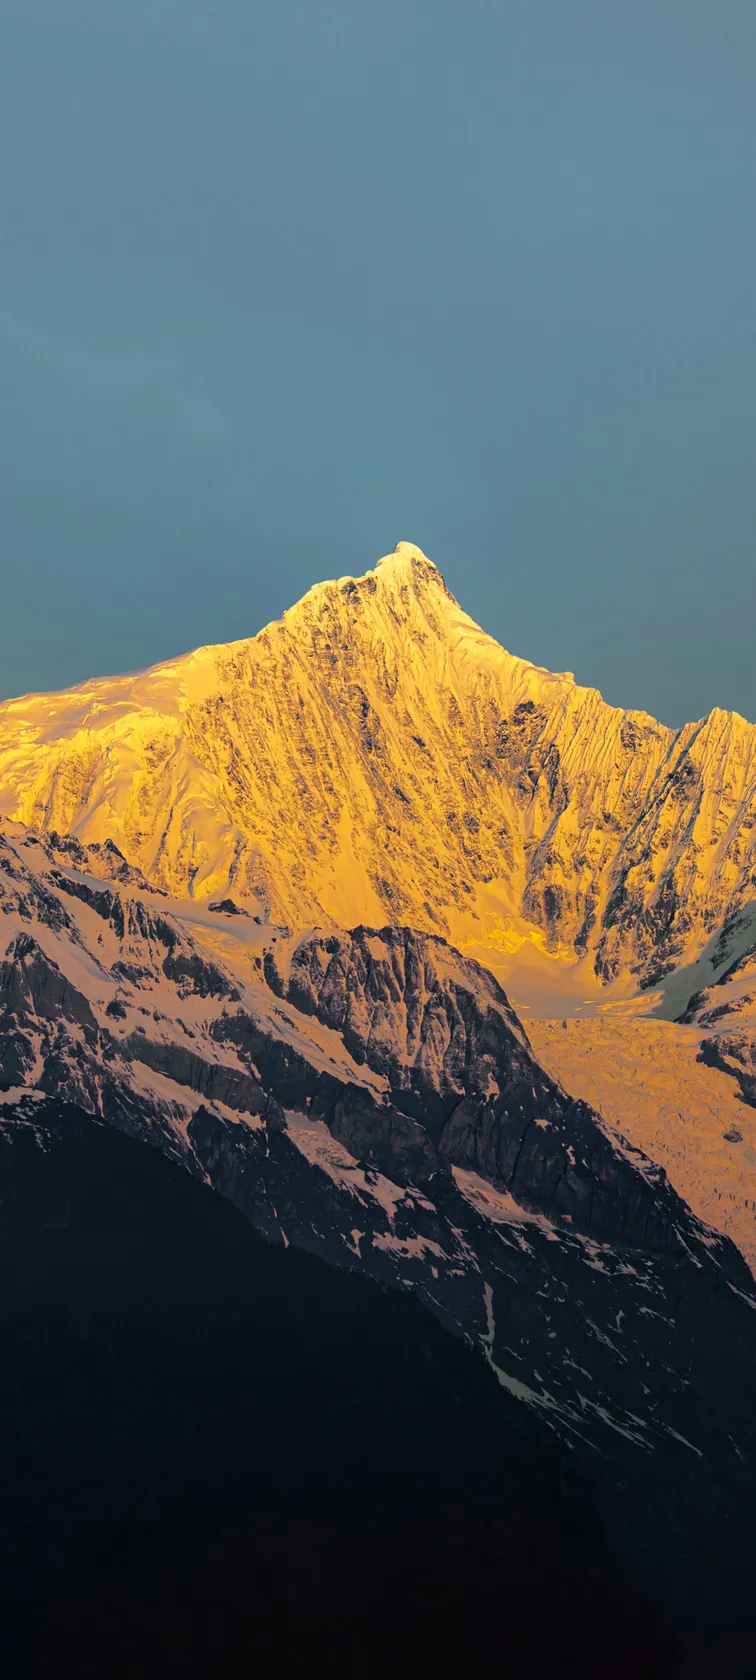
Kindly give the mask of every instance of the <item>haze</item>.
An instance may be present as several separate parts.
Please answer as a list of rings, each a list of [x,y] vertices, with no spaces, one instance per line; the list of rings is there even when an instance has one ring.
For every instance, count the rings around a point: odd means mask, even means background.
[[[471,614],[513,651],[598,686],[611,703],[643,707],[673,725],[721,704],[756,719],[753,625],[756,620],[755,293],[756,13],[740,0],[522,0],[382,0],[380,7],[340,0],[26,0],[0,0],[0,544],[0,695],[60,687],[92,674],[136,668],[195,645],[252,634],[320,578],[365,570],[402,537],[423,546]]]

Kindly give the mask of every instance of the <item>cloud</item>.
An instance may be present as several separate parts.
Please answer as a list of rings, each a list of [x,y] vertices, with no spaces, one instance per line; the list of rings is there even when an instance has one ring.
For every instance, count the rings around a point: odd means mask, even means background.
[[[0,351],[4,350],[66,392],[76,401],[117,414],[147,418],[158,423],[194,447],[203,450],[221,450],[234,440],[234,429],[226,411],[185,375],[183,368],[166,355],[96,345],[39,326],[0,306]]]

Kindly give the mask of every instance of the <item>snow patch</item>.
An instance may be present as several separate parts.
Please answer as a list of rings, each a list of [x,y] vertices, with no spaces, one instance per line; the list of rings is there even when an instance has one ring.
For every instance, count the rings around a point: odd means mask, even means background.
[[[528,1211],[507,1191],[498,1190],[476,1173],[454,1166],[451,1171],[458,1187],[465,1199],[485,1218],[496,1224],[519,1225],[536,1225],[545,1233],[549,1240],[560,1241],[560,1235],[553,1223],[545,1215]]]
[[[324,1122],[312,1119],[300,1111],[286,1110],[287,1133],[299,1151],[311,1164],[320,1168],[340,1188],[345,1188],[365,1205],[371,1200],[382,1207],[388,1218],[389,1225],[393,1226],[397,1208],[405,1201],[406,1191],[376,1171],[363,1169],[343,1145],[332,1137]]]

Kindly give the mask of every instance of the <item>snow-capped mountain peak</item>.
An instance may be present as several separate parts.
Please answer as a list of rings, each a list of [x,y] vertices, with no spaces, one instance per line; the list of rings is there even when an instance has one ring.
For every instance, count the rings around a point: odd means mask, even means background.
[[[756,866],[756,727],[721,710],[675,732],[642,714],[608,707],[597,692],[510,655],[463,612],[433,564],[412,544],[403,542],[368,573],[316,585],[278,621],[251,638],[199,650],[136,675],[94,680],[57,695],[28,696],[0,706],[0,797],[5,815],[43,830],[73,833],[86,843],[111,841],[156,886],[199,902],[231,893],[253,911],[278,922],[343,926],[397,922],[446,937],[505,974],[508,958],[524,944],[569,964],[584,958],[593,982],[654,982],[674,965],[695,960],[716,927],[752,897]]]

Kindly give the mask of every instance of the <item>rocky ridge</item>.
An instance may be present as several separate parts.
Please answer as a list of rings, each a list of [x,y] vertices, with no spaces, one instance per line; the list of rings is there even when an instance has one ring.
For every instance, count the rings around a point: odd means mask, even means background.
[[[689,1476],[702,1455],[717,1462],[722,1500],[751,1437],[749,1337],[753,1295],[750,1274],[734,1248],[693,1216],[657,1167],[546,1075],[496,979],[439,938],[401,928],[291,931],[222,909],[202,913],[154,892],[134,874],[119,882],[120,862],[112,847],[104,854],[6,824],[0,838],[0,1070],[5,1124],[42,1124],[46,1103],[65,1101],[152,1145],[236,1204],[260,1233],[419,1296],[441,1320],[480,1348],[504,1388],[576,1446],[634,1460],[681,1454]]]
[[[100,857],[77,844],[73,868],[69,841],[7,831],[0,835],[0,900],[4,954],[0,963],[0,1071],[7,1085],[40,1089],[120,1122],[131,1115],[140,1078],[142,1110],[164,1128],[164,1104],[150,1087],[150,1075],[281,1128],[286,1108],[306,1111],[353,1153],[379,1169],[422,1184],[447,1165],[477,1172],[521,1202],[594,1236],[608,1236],[652,1249],[675,1250],[688,1212],[651,1162],[620,1146],[586,1104],[573,1101],[539,1067],[523,1029],[494,977],[439,939],[403,928],[306,935],[252,925],[246,979],[209,957],[195,934],[132,877],[123,891],[94,875]]]

